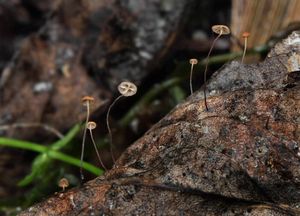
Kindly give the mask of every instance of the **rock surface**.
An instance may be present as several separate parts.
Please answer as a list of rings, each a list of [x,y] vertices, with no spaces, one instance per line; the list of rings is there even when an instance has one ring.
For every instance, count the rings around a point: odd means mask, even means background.
[[[295,32],[285,40],[275,46],[264,62],[253,65],[244,65],[238,62],[231,62],[215,73],[208,85],[208,112],[205,108],[202,89],[175,108],[142,137],[128,148],[119,159],[113,169],[79,188],[75,188],[63,193],[59,193],[42,202],[31,207],[20,214],[24,216],[43,215],[267,215],[300,215],[300,83],[299,74],[300,34]]]

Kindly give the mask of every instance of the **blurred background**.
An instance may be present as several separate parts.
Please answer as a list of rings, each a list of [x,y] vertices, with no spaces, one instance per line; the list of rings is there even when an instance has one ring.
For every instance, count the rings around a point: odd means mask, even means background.
[[[270,48],[277,42],[293,31],[300,29],[300,1],[294,0],[209,0],[205,1],[189,0],[97,0],[0,0],[0,170],[0,215],[14,215],[21,210],[61,190],[58,186],[60,178],[67,178],[72,188],[80,185],[79,163],[84,121],[87,109],[81,104],[81,98],[86,95],[94,96],[95,100],[91,107],[91,119],[97,123],[97,127],[93,132],[101,156],[107,168],[111,168],[113,164],[109,150],[107,130],[105,118],[109,105],[119,96],[117,86],[122,81],[133,81],[138,87],[138,92],[134,97],[120,99],[111,110],[110,121],[114,145],[114,154],[117,158],[129,145],[139,138],[174,107],[190,95],[189,82],[190,58],[197,58],[200,62],[194,67],[193,84],[194,90],[200,89],[203,84],[203,74],[206,56],[216,36],[211,30],[211,26],[217,24],[228,25],[231,29],[231,35],[221,37],[216,43],[209,61],[208,76],[230,60],[240,61],[245,42],[242,36],[243,32],[250,32],[245,63],[255,63],[263,60]],[[95,167],[84,169],[85,181],[92,179],[102,172],[90,139],[87,138],[84,160]]]

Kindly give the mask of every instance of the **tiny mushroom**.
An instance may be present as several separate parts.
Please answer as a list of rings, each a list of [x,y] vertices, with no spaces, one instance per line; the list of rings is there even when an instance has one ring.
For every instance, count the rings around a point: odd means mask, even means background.
[[[243,62],[246,54],[247,46],[247,42],[248,38],[250,35],[250,33],[248,32],[244,32],[242,35],[242,36],[244,39],[244,47],[242,59],[242,64]]]
[[[193,71],[194,65],[198,64],[198,60],[194,58],[193,58],[189,60],[190,65],[191,63],[190,76],[190,91],[192,95],[193,93],[193,88],[192,83]]]
[[[89,106],[91,102],[92,104],[94,102],[94,98],[91,96],[84,96],[84,98],[83,96],[81,100],[84,107],[85,106]]]
[[[208,65],[209,61],[209,57],[216,42],[222,35],[226,35],[230,34],[230,28],[228,26],[224,25],[213,25],[212,27],[212,31],[217,34],[219,35],[214,39],[207,56],[206,58],[206,62],[204,74],[204,99],[206,110],[208,111],[207,99],[206,95],[206,91],[207,73]]]
[[[105,170],[106,172],[107,170],[107,169],[102,160],[98,150],[97,147],[97,146],[93,137],[92,129],[93,131],[97,126],[97,124],[93,121],[89,121],[86,126],[87,129],[89,130],[91,139],[97,155],[97,157],[101,165]]]
[[[135,95],[137,92],[137,87],[134,83],[127,81],[123,81],[125,82],[121,82],[118,86],[118,90],[121,95],[118,96],[109,107],[108,110],[106,117],[106,122],[109,134],[110,146],[110,151],[113,162],[115,163],[115,158],[113,154],[113,146],[112,137],[112,133],[110,128],[109,119],[110,112],[115,103],[121,98],[123,97],[127,97]]]
[[[90,111],[90,104],[94,102],[94,98],[91,96],[85,96],[81,98],[82,104],[82,105],[86,107],[86,115],[85,128],[84,128],[82,144],[81,154],[80,161],[81,159],[80,170],[81,180],[85,179],[84,178],[82,167],[83,163],[84,152],[86,136],[87,126],[88,121],[89,123]]]
[[[124,81],[125,82],[121,82],[118,86],[118,90],[120,94],[126,97],[132,96],[136,94],[137,92],[137,88],[135,84],[130,82]]]
[[[92,130],[96,128],[97,124],[95,122],[91,121],[89,121],[86,126],[88,128],[86,129]]]
[[[230,28],[228,26],[224,25],[213,25],[212,27],[212,31],[217,34],[220,35],[226,35],[230,34]]]
[[[58,184],[60,188],[61,186],[63,192],[64,190],[65,192],[65,187],[66,189],[69,185],[69,181],[65,178],[61,178],[63,179],[60,179]]]

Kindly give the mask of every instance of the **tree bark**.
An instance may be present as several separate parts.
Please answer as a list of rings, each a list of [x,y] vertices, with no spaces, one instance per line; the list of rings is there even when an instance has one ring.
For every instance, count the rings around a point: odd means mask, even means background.
[[[19,215],[25,216],[38,215],[300,215],[300,153],[299,149],[300,139],[300,115],[299,42],[300,38],[298,33],[294,33],[271,51],[265,61],[259,64],[245,65],[233,60],[215,73],[208,85],[208,112],[205,108],[202,90],[198,91],[173,110],[123,153],[112,170],[78,188],[74,188],[64,193],[58,193],[46,200],[29,208]]]

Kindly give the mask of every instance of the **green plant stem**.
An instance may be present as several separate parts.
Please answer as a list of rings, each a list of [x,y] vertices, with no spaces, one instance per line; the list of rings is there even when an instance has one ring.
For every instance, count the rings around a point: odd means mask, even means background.
[[[48,152],[50,149],[53,150],[58,151],[70,143],[71,141],[76,135],[79,131],[81,127],[80,128],[80,124],[75,124],[63,138],[49,145],[48,146],[49,150],[42,153],[41,153],[37,156],[35,158],[32,163],[31,170],[31,172],[25,176],[22,180],[18,182],[18,186],[24,187],[25,186],[29,185],[33,180],[38,178],[39,174],[41,176],[45,175],[48,169],[52,159],[48,156]]]
[[[0,137],[0,145],[14,148],[23,149],[24,149],[41,153],[46,153],[47,151],[47,155],[51,158],[59,160],[76,166],[80,167],[80,160],[62,153],[41,145],[34,143],[26,141]],[[100,175],[104,172],[100,169],[86,162],[83,162],[83,168],[88,171],[96,175]]]
[[[80,160],[77,159],[71,156],[56,151],[50,150],[48,153],[49,157],[55,159],[68,163],[74,165],[78,167],[80,167]],[[82,167],[86,170],[98,176],[99,174],[100,176],[103,172],[102,170],[91,164],[86,162],[83,162],[83,166]]]
[[[5,146],[21,149],[29,150],[41,153],[47,152],[46,151],[49,149],[45,146],[44,146],[37,144],[31,142],[14,139],[7,138],[1,137],[0,140],[0,145]]]
[[[62,139],[60,139],[54,143],[50,145],[52,150],[57,150],[55,151],[59,150],[69,143],[76,135],[80,130],[81,128],[80,124],[76,124]]]
[[[208,65],[223,63],[234,59],[243,55],[243,51],[239,51],[237,52],[233,52],[219,55],[211,56],[208,62]],[[251,49],[247,50],[247,55],[253,55],[260,54],[266,52],[269,48],[269,47],[265,45],[260,45],[262,46],[257,46]],[[204,66],[206,62],[204,58],[203,60],[199,62],[200,67],[201,66]]]
[[[177,85],[174,86],[169,89],[169,92],[172,97],[175,104],[175,105],[182,102],[186,97],[186,93],[185,92],[182,88],[181,86]]]

